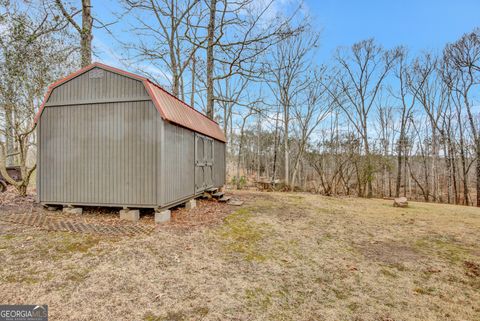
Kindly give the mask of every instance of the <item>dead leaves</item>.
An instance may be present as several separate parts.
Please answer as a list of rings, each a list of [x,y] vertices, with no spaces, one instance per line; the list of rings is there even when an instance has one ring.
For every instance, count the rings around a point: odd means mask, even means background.
[[[480,265],[474,262],[468,261],[464,261],[464,267],[466,271],[466,275],[473,278],[480,277]]]

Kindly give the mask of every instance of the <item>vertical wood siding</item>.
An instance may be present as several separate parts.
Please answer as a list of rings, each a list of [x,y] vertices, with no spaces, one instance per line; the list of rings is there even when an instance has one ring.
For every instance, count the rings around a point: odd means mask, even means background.
[[[214,182],[213,182],[215,187],[220,187],[225,185],[226,175],[225,151],[225,143],[215,140],[214,141],[214,162],[213,169],[214,173],[213,174]]]
[[[154,206],[157,202],[156,195],[157,157],[156,150],[158,143],[156,132],[161,120],[151,102],[129,102],[127,103],[112,103],[46,108],[41,118],[40,137],[41,142],[40,165],[40,201],[45,203],[54,202],[73,204],[93,204]]]
[[[203,167],[204,161],[204,152],[205,152],[203,136],[195,133],[195,182],[194,180],[195,188],[195,193],[199,193],[203,191],[205,187],[204,186],[204,165]]]
[[[153,207],[169,205],[195,195],[195,135],[193,131],[162,120],[141,82],[97,67],[79,76],[54,89],[48,101],[38,124],[39,152],[38,158],[39,170],[37,182],[40,202],[56,204]],[[225,144],[215,140],[213,147],[213,185],[218,186],[224,185],[225,177]]]
[[[163,191],[162,200],[164,205],[187,198],[194,195],[194,134],[191,130],[183,128],[167,122],[164,122],[164,145],[162,158],[163,170]]]
[[[78,76],[54,89],[49,97],[48,104],[56,104],[69,103],[79,101],[104,99],[105,100],[111,99],[134,98],[138,98],[142,97],[149,98],[142,82],[131,78],[98,68],[94,68],[91,70]]]

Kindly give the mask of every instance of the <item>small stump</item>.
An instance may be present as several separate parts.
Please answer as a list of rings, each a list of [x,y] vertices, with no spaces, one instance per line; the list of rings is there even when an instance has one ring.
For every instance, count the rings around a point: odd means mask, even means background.
[[[394,201],[393,206],[395,207],[399,207],[403,208],[408,207],[408,201],[406,197],[402,197],[398,198],[395,198]]]

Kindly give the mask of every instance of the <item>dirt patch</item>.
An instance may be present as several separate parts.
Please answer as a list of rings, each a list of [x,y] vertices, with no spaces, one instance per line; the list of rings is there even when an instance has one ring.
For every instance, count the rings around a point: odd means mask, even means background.
[[[90,232],[103,229],[112,231],[116,234],[121,233],[122,228],[128,230],[128,234],[137,230],[142,231],[148,231],[156,227],[157,230],[162,230],[166,228],[171,228],[179,230],[190,229],[209,226],[217,224],[222,221],[225,216],[232,212],[232,206],[212,200],[207,200],[197,199],[197,207],[193,209],[186,209],[180,206],[172,209],[172,218],[169,223],[157,226],[154,221],[154,209],[140,209],[140,221],[133,223],[119,219],[119,208],[105,207],[83,207],[83,215],[74,215],[64,214],[59,206],[57,211],[48,211],[35,201],[35,195],[31,194],[26,197],[21,197],[10,187],[8,191],[0,194],[0,214],[9,218],[4,220],[14,223],[20,223],[30,221],[23,218],[27,215],[36,218],[42,218],[42,221],[49,222],[45,226],[47,230],[52,230],[82,232],[82,228],[75,228],[76,225],[83,227]],[[236,199],[253,201],[258,197],[252,197],[240,195]],[[73,224],[71,229],[68,228],[69,224]],[[29,224],[33,226],[38,226],[38,224]],[[38,223],[39,220],[30,220]],[[94,228],[99,225],[101,228]]]
[[[467,276],[475,278],[480,277],[480,265],[474,262],[469,261],[465,261],[464,263],[464,267],[466,271],[466,274]]]
[[[232,207],[230,205],[212,200],[197,199],[197,207],[191,209],[187,209],[183,207],[179,207],[172,210],[172,217],[170,222],[164,225],[157,227],[159,229],[163,229],[164,227],[182,230],[187,230],[202,227],[207,227],[219,224],[228,214],[232,212]]]
[[[6,192],[0,194],[0,213],[20,213],[31,212],[37,210],[42,207],[35,203],[35,194],[29,194],[24,197],[19,196],[17,192],[15,191],[13,187],[9,186]]]
[[[258,201],[264,202],[265,201],[278,201],[278,197],[277,199],[272,193],[266,192],[251,192],[244,190],[236,190],[235,192],[234,190],[234,195],[235,199],[241,200],[247,203],[252,204]]]
[[[376,242],[364,243],[357,246],[361,253],[369,260],[377,262],[381,262],[392,265],[397,265],[409,262],[415,262],[422,259],[424,257],[413,248],[405,244],[394,242],[378,241]]]

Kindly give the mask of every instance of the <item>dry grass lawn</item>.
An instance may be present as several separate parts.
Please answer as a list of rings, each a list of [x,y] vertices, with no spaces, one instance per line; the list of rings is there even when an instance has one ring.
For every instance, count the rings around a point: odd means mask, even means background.
[[[49,304],[50,320],[356,320],[473,320],[480,320],[480,209],[457,206],[415,203],[406,209],[393,208],[390,201],[349,198],[331,198],[305,194],[243,192],[236,195],[247,200],[243,207],[232,208],[232,213],[218,223],[184,229],[168,224],[149,236],[115,238],[71,233],[47,232],[33,228],[0,222],[0,304]]]

